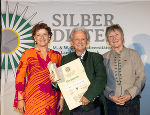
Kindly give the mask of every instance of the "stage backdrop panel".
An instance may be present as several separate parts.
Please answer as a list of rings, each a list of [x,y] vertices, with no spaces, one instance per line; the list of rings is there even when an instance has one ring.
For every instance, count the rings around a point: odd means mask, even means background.
[[[72,28],[80,26],[87,28],[90,34],[90,45],[86,48],[90,51],[97,52],[101,54],[105,53],[110,49],[105,40],[105,30],[107,26],[117,23],[121,25],[124,31],[125,37],[125,46],[138,50],[139,53],[145,66],[146,78],[146,84],[144,90],[142,94],[141,103],[141,115],[149,115],[150,111],[149,107],[150,107],[149,99],[150,95],[150,76],[148,72],[150,71],[150,52],[148,51],[150,48],[150,22],[150,1],[145,2],[143,1],[127,0],[117,1],[107,0],[107,2],[99,0],[86,0],[73,0],[75,1],[67,0],[64,1],[60,0],[22,0],[2,0],[1,8],[2,12],[1,16],[2,26],[1,61],[2,61],[1,66],[1,115],[16,115],[19,113],[14,110],[13,105],[13,101],[15,94],[15,79],[16,71],[21,55],[23,51],[29,48],[34,47],[34,43],[31,34],[31,29],[36,23],[43,22],[48,24],[52,29],[53,34],[51,43],[49,46],[50,48],[59,51],[63,56],[73,51],[70,46],[70,42],[69,35]]]

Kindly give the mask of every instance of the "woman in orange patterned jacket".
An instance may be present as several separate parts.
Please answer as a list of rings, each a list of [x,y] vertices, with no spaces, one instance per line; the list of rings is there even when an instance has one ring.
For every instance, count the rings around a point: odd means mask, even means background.
[[[51,86],[51,82],[49,77],[50,73],[47,67],[48,63],[51,61],[52,63],[56,63],[57,66],[60,66],[61,61],[62,57],[60,53],[56,51],[52,50],[48,48],[48,44],[51,39],[52,33],[50,27],[49,27],[44,23],[39,23],[41,24],[36,24],[32,29],[32,37],[34,38],[35,44],[35,48],[31,48],[24,51],[21,57],[19,65],[17,70],[15,84],[16,89],[16,93],[14,101],[14,107],[18,108],[19,111],[25,115],[59,115],[62,110],[63,106],[63,100],[64,99],[60,98],[61,92],[58,90],[52,90]]]

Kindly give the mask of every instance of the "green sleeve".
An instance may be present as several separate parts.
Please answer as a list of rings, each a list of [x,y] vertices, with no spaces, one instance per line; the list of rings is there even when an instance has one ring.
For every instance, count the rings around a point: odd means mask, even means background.
[[[106,72],[103,62],[103,57],[100,55],[94,55],[94,59],[93,57],[92,61],[94,69],[94,74],[91,74],[94,76],[90,76],[94,78],[94,79],[90,81],[91,83],[88,89],[85,93],[84,96],[91,102],[93,102],[96,98],[97,97],[101,96],[102,95],[103,95],[106,82]]]

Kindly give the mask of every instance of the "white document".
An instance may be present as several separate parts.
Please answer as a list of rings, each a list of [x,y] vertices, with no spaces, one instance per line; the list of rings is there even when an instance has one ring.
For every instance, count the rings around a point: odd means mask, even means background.
[[[59,74],[58,70],[55,63],[49,62],[48,65],[48,67],[50,74],[54,74],[55,76],[54,81],[56,82],[60,80],[61,78]]]
[[[82,104],[80,100],[81,98],[87,90],[90,84],[90,81],[89,81],[84,69],[84,68],[79,58],[77,59],[76,59],[58,68],[59,70],[59,75],[61,75],[61,80],[58,81],[58,84],[61,91],[69,108],[69,110],[71,110],[81,105]]]

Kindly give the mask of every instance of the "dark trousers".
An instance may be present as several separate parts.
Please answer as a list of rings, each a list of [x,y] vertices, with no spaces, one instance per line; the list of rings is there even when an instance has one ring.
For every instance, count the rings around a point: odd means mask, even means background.
[[[71,111],[70,115],[101,115],[100,112],[100,107],[99,106],[89,111],[84,111],[82,107],[81,106]]]
[[[107,99],[106,100],[107,107],[108,111],[108,115],[140,115],[140,96],[136,96],[134,99],[130,100],[129,101],[124,104],[126,105],[118,105],[111,101]]]

